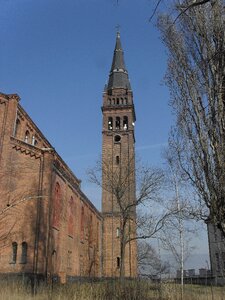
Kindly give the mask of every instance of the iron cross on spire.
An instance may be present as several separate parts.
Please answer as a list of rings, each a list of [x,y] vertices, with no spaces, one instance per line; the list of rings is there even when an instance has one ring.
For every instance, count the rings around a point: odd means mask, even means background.
[[[117,35],[120,35],[120,30],[121,26],[118,24],[116,25]]]

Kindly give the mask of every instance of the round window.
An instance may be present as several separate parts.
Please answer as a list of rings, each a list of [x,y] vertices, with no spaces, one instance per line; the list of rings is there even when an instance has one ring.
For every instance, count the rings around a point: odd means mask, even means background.
[[[120,142],[121,140],[121,136],[117,135],[116,135],[114,139],[115,142]]]

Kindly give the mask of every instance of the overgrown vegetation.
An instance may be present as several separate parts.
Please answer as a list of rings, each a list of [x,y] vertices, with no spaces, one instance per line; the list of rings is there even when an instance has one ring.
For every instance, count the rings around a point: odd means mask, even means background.
[[[110,281],[98,282],[82,283],[78,282],[74,283],[70,283],[63,285],[55,284],[52,286],[47,286],[43,284],[39,284],[38,293],[34,296],[32,296],[29,285],[14,281],[0,281],[0,300],[18,300],[23,299],[27,300],[32,299],[41,300],[45,299],[64,300],[68,299],[73,300],[112,300],[116,299],[131,300],[179,300],[180,298],[180,285],[173,283],[166,282],[164,283],[153,283],[149,281],[141,280],[128,280],[122,284],[118,281]],[[207,300],[205,299],[221,300],[225,299],[225,287],[215,287],[191,285],[184,285],[184,300]]]

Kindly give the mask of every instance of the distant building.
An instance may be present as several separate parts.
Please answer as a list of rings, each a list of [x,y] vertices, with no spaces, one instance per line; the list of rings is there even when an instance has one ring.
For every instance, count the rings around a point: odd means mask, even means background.
[[[177,278],[181,278],[181,270],[177,270],[176,272],[176,276]],[[183,270],[183,277],[187,277],[188,275],[188,271],[187,270]]]
[[[195,275],[195,269],[188,269],[188,277],[194,277]]]
[[[208,270],[205,268],[200,268],[199,271],[199,276],[202,277],[206,277],[208,274]]]
[[[225,269],[225,239],[223,234],[221,230],[216,226],[213,224],[209,223],[207,224],[208,232],[209,250],[211,266],[212,276],[215,277],[216,281],[222,281],[220,280],[221,278],[223,282],[224,281]]]

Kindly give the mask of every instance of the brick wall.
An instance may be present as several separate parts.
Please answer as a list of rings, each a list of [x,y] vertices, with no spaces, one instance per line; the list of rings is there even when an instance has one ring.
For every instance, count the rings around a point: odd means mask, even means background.
[[[6,95],[0,94],[0,204],[0,209],[6,212],[0,216],[0,236],[2,247],[0,247],[0,269],[2,273],[27,273],[34,272],[49,276],[54,275],[60,276],[63,282],[67,276],[101,276],[100,266],[101,242],[100,238],[101,222],[101,215],[80,189],[80,182],[53,148],[35,124],[19,104],[19,97],[15,95]],[[27,249],[26,261],[24,261],[24,254],[21,253],[25,242]],[[55,195],[56,184],[61,187],[58,199]],[[81,230],[81,216],[82,206],[84,211],[83,222],[83,234]]]

